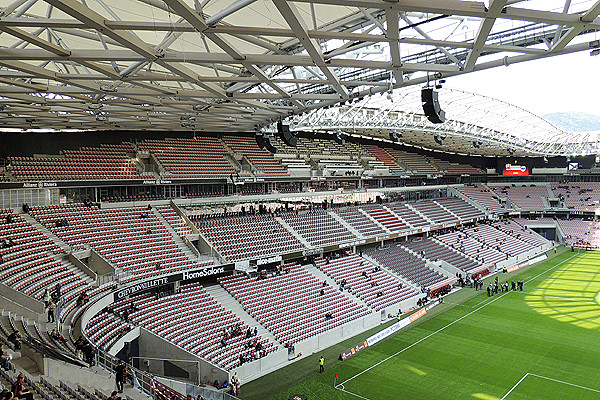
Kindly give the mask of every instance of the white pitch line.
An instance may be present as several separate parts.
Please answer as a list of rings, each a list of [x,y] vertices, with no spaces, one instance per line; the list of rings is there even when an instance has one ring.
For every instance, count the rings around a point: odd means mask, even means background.
[[[528,375],[534,376],[539,378],[557,382],[560,383],[576,387],[583,389],[588,390],[595,392],[600,393],[600,390],[598,390],[591,388],[575,384],[560,380],[543,376],[531,373],[528,373]]]
[[[342,382],[339,384],[343,384],[351,380],[376,367],[386,361],[409,349],[425,340],[434,335],[442,331],[465,318],[476,312],[480,309],[486,306],[509,293],[505,293],[493,299],[489,302],[472,311],[457,319],[449,323],[443,327],[422,338],[406,347],[382,360],[377,363]]]
[[[466,314],[458,319],[451,322],[434,332],[422,338],[408,346],[378,362],[370,367],[347,379],[335,386],[336,389],[343,390],[338,387],[342,385],[369,371],[374,368],[388,360],[400,354],[436,334],[442,331],[458,322],[476,312],[482,308],[512,292],[506,292],[492,299],[485,304]],[[577,255],[573,255],[545,271],[528,280],[527,282],[534,279],[550,270],[551,270],[568,261]],[[351,391],[347,393],[353,394]],[[343,391],[347,392],[346,390]]]
[[[529,375],[531,374],[527,373],[509,390],[500,400],[504,400],[521,382]]]
[[[366,400],[372,400],[368,398],[352,392],[348,391],[343,388],[341,388],[341,389],[337,387],[335,388],[344,392],[357,397]]]

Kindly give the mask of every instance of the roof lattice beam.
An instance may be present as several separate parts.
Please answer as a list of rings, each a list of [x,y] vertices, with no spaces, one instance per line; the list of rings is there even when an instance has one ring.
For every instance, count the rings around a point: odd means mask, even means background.
[[[348,98],[348,91],[340,82],[339,78],[335,74],[326,64],[322,51],[319,44],[316,40],[309,37],[308,32],[308,27],[300,15],[296,7],[291,3],[286,0],[273,0],[279,11],[302,44],[310,56],[314,64],[317,65],[330,82],[331,86],[339,93],[342,98]]]
[[[478,58],[482,52],[486,41],[491,30],[496,20],[502,11],[508,0],[491,0],[487,15],[480,25],[473,44],[473,48],[469,52],[463,69],[467,71],[472,71]]]

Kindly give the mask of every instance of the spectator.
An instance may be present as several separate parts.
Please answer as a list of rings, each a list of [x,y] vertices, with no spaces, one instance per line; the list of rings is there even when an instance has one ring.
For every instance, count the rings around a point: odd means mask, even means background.
[[[10,363],[11,358],[12,360],[12,356],[8,354],[5,354],[4,349],[4,344],[0,342],[0,365],[3,369],[8,370],[12,369]]]
[[[13,344],[15,350],[19,350],[21,347],[21,343],[22,339],[21,335],[19,331],[14,331],[8,336],[7,340]]]
[[[29,391],[25,389],[24,390],[23,384],[24,380],[24,376],[21,372],[17,377],[17,379],[12,385],[12,386],[11,390],[15,397],[21,399],[33,400],[33,394]]]
[[[124,362],[120,361],[118,365],[115,368],[116,377],[115,375],[117,389],[119,393],[123,393],[123,385],[125,381],[126,370],[126,366]]]
[[[55,316],[54,311],[55,313],[56,306],[52,300],[50,300],[47,309],[47,321],[48,323],[53,322],[55,322]]]
[[[62,342],[64,339],[60,333],[55,329],[53,329],[50,333],[49,335],[50,337],[58,342]]]

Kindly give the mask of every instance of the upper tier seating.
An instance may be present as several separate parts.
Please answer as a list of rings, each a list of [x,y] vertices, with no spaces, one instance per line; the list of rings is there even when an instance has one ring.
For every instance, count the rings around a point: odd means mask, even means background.
[[[370,313],[369,309],[352,301],[336,288],[325,286],[301,266],[296,264],[284,266],[284,272],[280,275],[272,275],[259,280],[240,275],[220,279],[221,284],[236,298],[249,313],[271,331],[280,342],[287,343],[295,343],[366,315]],[[331,318],[325,316],[330,314]]]
[[[246,333],[249,327],[235,314],[216,301],[200,284],[181,285],[181,292],[158,299],[141,297],[133,302],[138,310],[131,314],[130,320],[189,351],[213,362],[226,369],[231,369],[240,365],[240,355],[249,352],[247,344],[255,339],[260,342],[265,355],[277,349],[275,345],[267,339],[258,336],[246,337]],[[242,334],[231,336],[224,345],[221,341],[224,337],[224,329],[238,326]]]
[[[175,212],[171,206],[156,206],[156,209],[161,215],[171,226],[175,230],[179,236],[184,237],[189,234],[193,234],[192,230],[179,215]]]
[[[396,304],[413,296],[419,294],[409,286],[405,285],[395,277],[376,267],[368,261],[355,254],[352,254],[346,257],[328,260],[323,258],[316,259],[316,266],[328,275],[333,278],[339,286],[345,281],[344,288],[366,302],[369,306],[377,311]]]
[[[567,245],[573,245],[583,247],[592,247],[596,248],[600,247],[600,222],[596,221],[589,221],[576,219],[570,220],[565,220],[559,219],[558,222],[564,234]]]
[[[115,179],[142,179],[145,175],[139,173],[135,164],[128,154],[135,152],[132,144],[128,142],[116,145],[102,145],[98,147],[83,147],[79,150],[62,150],[62,156],[8,157],[9,165],[5,168],[19,181],[41,180],[50,180],[54,181],[69,180],[92,180]]]
[[[401,276],[403,278],[418,286],[427,287],[443,282],[446,278],[441,273],[437,272],[426,266],[425,260],[419,258],[410,253],[398,245],[392,245],[384,248],[372,248],[365,251],[364,253],[372,257],[381,265]]]
[[[258,147],[254,138],[252,137],[224,136],[223,142],[230,148],[239,155],[246,157],[258,171],[254,172],[255,175],[260,176],[289,176],[287,171],[274,157],[269,151]]]
[[[369,215],[382,225],[391,231],[399,231],[408,227],[405,221],[395,215],[391,212],[385,207],[377,205],[369,205],[362,207]]]
[[[405,172],[403,168],[396,162],[393,156],[386,150],[391,150],[374,145],[364,144],[363,147],[373,156],[379,161],[383,162],[385,166],[389,168],[390,175],[400,175]]]
[[[6,174],[4,171],[0,171],[0,182],[6,182],[10,181],[10,179]]]
[[[448,197],[446,198],[442,198],[434,199],[433,202],[439,204],[454,214],[458,216],[461,221],[485,217],[484,213],[479,210],[465,201],[459,198],[455,197]]]
[[[359,145],[351,142],[347,142],[342,145],[332,140],[316,138],[305,138],[299,137],[297,143],[296,147],[291,147],[286,145],[277,137],[272,137],[272,142],[278,149],[278,154],[287,154],[302,158],[309,158],[317,160],[340,160],[342,159],[349,160],[354,157],[370,156],[370,154]]]
[[[447,211],[434,201],[428,200],[419,201],[410,203],[413,208],[414,208],[424,215],[435,224],[439,224],[448,223],[458,222],[458,218]]]
[[[412,209],[405,203],[390,203],[385,206],[393,211],[397,215],[413,227],[421,227],[431,224]]]
[[[386,233],[378,224],[374,222],[361,212],[359,208],[355,207],[345,207],[343,208],[336,209],[333,211],[337,214],[355,229],[365,236],[372,236]]]
[[[86,277],[71,264],[59,261],[52,256],[52,252],[60,252],[61,250],[55,243],[17,214],[14,214],[12,210],[0,209],[0,282],[37,299],[41,301],[45,289],[50,290],[60,283],[61,289],[61,296],[66,302],[79,295],[81,291],[88,288],[90,279]],[[10,214],[12,222],[8,223],[7,218]],[[9,245],[5,242],[10,239]]]
[[[141,151],[147,151],[154,154],[166,171],[163,176],[178,178],[201,178],[228,177],[236,172],[234,168],[226,158],[227,152],[224,146],[217,138],[209,137],[201,137],[194,139],[176,139],[154,140],[146,140],[137,145]]]
[[[466,184],[465,186],[455,188],[460,192],[472,200],[481,205],[487,210],[494,213],[499,213],[506,212],[505,207],[499,203],[498,199],[494,192],[487,187],[483,185],[479,184]]]
[[[286,229],[270,214],[252,215],[228,217],[219,217],[210,219],[196,220],[194,222],[203,236],[211,243],[222,256],[228,260],[237,260],[251,258],[260,258],[267,255],[298,251],[304,248],[301,242]]]
[[[453,251],[434,239],[430,238],[423,238],[425,239],[406,242],[402,245],[432,261],[443,260],[457,268],[466,272],[480,267],[480,264],[472,260],[461,253]]]
[[[564,205],[569,209],[580,211],[590,211],[595,212],[600,209],[600,187],[597,183],[585,182],[580,183],[566,184],[553,184],[552,187],[553,193],[564,201]]]
[[[213,262],[198,263],[190,260],[175,242],[169,232],[162,224],[153,211],[143,207],[135,207],[123,209],[99,209],[95,207],[88,207],[78,204],[35,208],[30,212],[37,220],[70,245],[77,248],[88,244],[122,270],[131,274],[121,281],[126,282],[175,271],[201,267],[212,264]]]
[[[542,198],[546,198],[551,197],[547,186],[525,185],[513,185],[511,186],[495,186],[491,188],[499,197],[508,197],[513,204],[515,204],[517,208],[527,211],[538,210],[544,210],[546,207]]]
[[[319,246],[333,244],[345,241],[356,239],[356,236],[338,221],[329,215],[327,212],[320,208],[316,208],[298,214],[290,213],[282,214],[281,218],[313,246]]]
[[[439,159],[435,157],[428,157],[428,159],[431,163],[436,165],[442,172],[449,174],[482,174],[482,171],[471,166],[471,165],[455,163]]]
[[[401,160],[408,168],[410,173],[422,175],[425,174],[436,174],[440,172],[430,164],[425,156],[417,153],[413,153],[395,149],[385,149],[396,159]]]

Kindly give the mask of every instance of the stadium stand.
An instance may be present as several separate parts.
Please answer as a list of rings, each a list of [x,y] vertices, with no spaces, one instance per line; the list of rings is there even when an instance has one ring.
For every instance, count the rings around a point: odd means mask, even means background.
[[[492,186],[491,189],[500,197],[506,197],[519,209],[524,211],[543,210],[547,208],[543,200],[552,197],[549,192],[549,187],[544,185],[507,185],[503,186]]]
[[[254,138],[250,137],[236,136],[225,136],[222,141],[231,149],[239,155],[246,157],[250,164],[256,168],[253,175],[262,176],[288,176],[289,174],[285,168],[277,161],[271,153],[266,150],[258,148]]]
[[[386,233],[379,224],[368,218],[361,210],[361,208],[352,206],[350,207],[345,207],[332,210],[355,229],[365,236],[372,236]]]
[[[6,169],[19,181],[51,181],[74,180],[143,179],[146,174],[140,173],[129,154],[134,154],[135,150],[132,143],[127,142],[120,144],[104,144],[99,147],[83,147],[78,150],[63,150],[61,155],[51,156],[17,157],[9,157]]]
[[[443,208],[436,202],[424,200],[410,203],[411,206],[416,210],[433,222],[437,224],[442,223],[448,223],[457,222],[458,218]]]
[[[382,270],[356,254],[351,254],[345,257],[334,259],[318,258],[316,261],[316,266],[328,275],[333,278],[340,287],[352,293],[367,303],[369,306],[377,311],[396,304],[413,296],[418,294],[414,289],[403,283],[395,277]]]
[[[385,206],[373,205],[368,206],[362,206],[363,210],[380,224],[382,225],[391,231],[398,231],[404,229],[408,227],[405,221],[404,221],[394,213]]]
[[[519,233],[515,234],[506,233],[498,229],[491,225],[482,224],[474,228],[470,228],[465,230],[471,237],[475,238],[480,242],[487,246],[495,249],[509,256],[514,256],[525,252],[535,247],[530,244],[518,239],[520,237]]]
[[[460,221],[463,221],[481,218],[485,217],[484,213],[474,207],[465,201],[459,198],[455,197],[448,197],[444,198],[439,198],[432,201],[450,212],[454,215],[457,216]]]
[[[405,172],[401,165],[391,156],[387,149],[373,145],[365,144],[364,147],[369,153],[384,165],[389,168],[390,174],[395,175],[399,175]]]
[[[251,328],[243,323],[239,317],[219,303],[199,284],[181,285],[180,292],[163,297],[159,299],[148,295],[140,295],[133,298],[115,303],[110,311],[104,311],[96,315],[88,324],[88,333],[99,346],[108,349],[112,343],[135,324],[143,327],[193,353],[213,362],[227,370],[240,365],[242,361],[249,362],[264,356],[278,348],[268,340],[259,336],[247,336],[247,331]],[[126,309],[128,321],[123,320]]]
[[[440,172],[433,166],[429,162],[426,157],[422,155],[417,153],[413,153],[401,150],[391,149],[387,149],[390,154],[396,159],[401,161],[405,165],[407,166],[408,170],[414,174],[435,174]]]
[[[463,232],[457,231],[440,235],[435,238],[456,250],[461,252],[474,259],[478,262],[486,266],[494,265],[498,262],[505,260],[508,256],[496,249],[490,247],[471,236],[472,229],[465,229]]]
[[[564,234],[565,240],[568,246],[585,247],[589,247],[596,248],[600,247],[600,223],[596,221],[589,221],[577,219],[559,219],[557,221]]]
[[[436,261],[441,260],[445,261],[453,266],[466,272],[473,270],[481,266],[479,264],[457,251],[454,251],[432,238],[423,238],[425,239],[405,242],[402,245],[416,253],[419,254],[432,261]]]
[[[439,171],[449,174],[461,174],[459,175],[468,174],[483,174],[482,171],[469,165],[450,162],[434,157],[427,157],[428,161],[439,169]]]
[[[34,208],[30,214],[73,248],[80,248],[88,244],[129,276],[123,278],[123,282],[139,279],[175,271],[211,265],[214,261],[198,262],[191,261],[175,241],[171,235],[152,210],[142,207],[136,207],[120,209],[99,209],[95,206],[87,207],[81,204]]]
[[[174,210],[169,206],[156,206],[156,209],[158,212],[169,224],[177,233],[179,236],[184,237],[189,234],[193,234],[192,230]]]
[[[600,186],[595,183],[582,182],[575,184],[552,184],[552,190],[555,195],[561,199],[567,209],[579,211],[589,211],[594,212],[600,209]]]
[[[533,246],[537,246],[546,244],[547,242],[545,239],[533,233],[525,228],[519,223],[510,219],[506,219],[502,221],[492,224],[495,228],[502,231],[509,236],[520,240],[528,243]],[[554,225],[554,221],[550,218],[544,219]]]
[[[273,274],[262,279],[251,279],[246,276],[239,275],[219,279],[222,286],[234,296],[250,314],[271,331],[281,343],[296,343],[312,336],[320,334],[338,326],[366,315],[370,312],[365,306],[357,304],[348,298],[336,288],[325,286],[303,267],[297,264],[285,265],[281,274]],[[265,303],[265,297],[270,300]]]
[[[390,203],[386,205],[386,206],[401,218],[413,227],[421,227],[426,226],[431,223],[425,219],[420,215],[416,213],[413,209],[409,207],[408,203]]]
[[[154,155],[165,171],[162,175],[166,177],[181,178],[201,178],[228,177],[232,174],[236,174],[236,170],[227,159],[227,152],[224,146],[217,138],[209,137],[199,137],[195,139],[183,139],[145,140],[137,145],[140,151],[146,151]]]
[[[356,236],[324,210],[319,208],[313,208],[313,209],[295,214],[289,212],[281,215],[281,218],[308,242],[313,246],[320,246],[328,244],[333,244],[345,241],[356,239]]]
[[[218,217],[207,219],[193,220],[203,236],[207,239],[222,256],[228,260],[237,260],[296,251],[304,247],[300,241],[294,236],[270,214],[253,215],[226,217]]]
[[[60,284],[62,297],[68,302],[89,286],[90,280],[82,272],[77,270],[72,264],[61,261],[53,256],[54,253],[62,252],[61,248],[12,210],[2,209],[0,213],[1,222],[0,227],[0,282],[37,299],[41,300],[45,289],[50,289]]]
[[[417,286],[425,288],[438,284],[444,281],[446,277],[440,273],[435,271],[426,265],[426,261],[412,254],[404,249],[399,245],[393,245],[383,248],[369,248],[363,252],[377,261],[380,265],[397,274],[401,277]]]
[[[456,188],[458,191],[482,206],[488,211],[494,213],[501,213],[506,212],[505,207],[499,202],[495,192],[491,190],[486,186],[482,184],[468,184]]]

